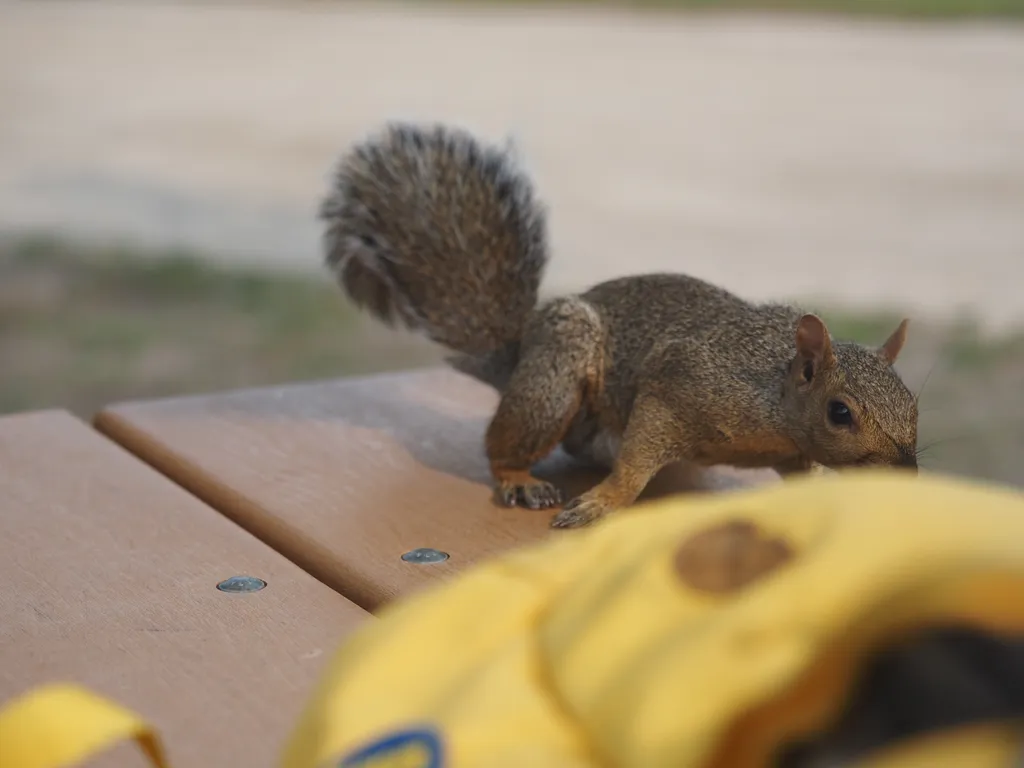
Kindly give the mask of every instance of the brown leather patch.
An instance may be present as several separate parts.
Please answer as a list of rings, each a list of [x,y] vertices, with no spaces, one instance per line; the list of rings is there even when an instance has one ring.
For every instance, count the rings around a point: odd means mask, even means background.
[[[733,520],[699,532],[682,543],[675,554],[674,567],[681,579],[692,588],[713,593],[725,593],[737,590],[773,571],[794,557],[793,549],[782,539],[769,537],[750,521]]]

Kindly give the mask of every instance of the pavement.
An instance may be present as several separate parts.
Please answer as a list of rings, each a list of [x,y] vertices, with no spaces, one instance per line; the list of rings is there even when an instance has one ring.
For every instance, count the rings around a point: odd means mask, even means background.
[[[1024,27],[1005,24],[916,24],[739,15],[677,15],[565,9],[438,9],[420,4],[293,2],[245,4],[31,0],[0,3],[0,232],[33,228],[202,249],[220,259],[319,270],[317,205],[339,152],[389,118],[455,121],[497,141],[512,135],[550,208],[554,257],[548,275],[551,290],[570,290],[628,272],[676,269],[711,279],[755,300],[810,296],[850,303],[898,305],[920,315],[970,311],[996,326],[1024,319]]]

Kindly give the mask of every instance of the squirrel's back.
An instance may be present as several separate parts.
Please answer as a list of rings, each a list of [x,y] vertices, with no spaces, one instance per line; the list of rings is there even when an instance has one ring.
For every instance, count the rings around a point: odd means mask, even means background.
[[[477,357],[519,340],[527,314],[534,307],[547,257],[546,210],[536,198],[530,178],[518,168],[511,151],[484,144],[467,132],[449,127],[393,123],[349,151],[339,163],[330,193],[321,205],[320,217],[327,225],[325,236],[326,262],[351,300],[388,324],[401,323],[458,352]]]
[[[670,273],[650,273],[617,278],[596,285],[580,296],[596,309],[608,334],[615,339],[614,361],[625,366],[629,376],[655,342],[714,340],[715,353],[721,365],[753,372],[760,368],[774,369],[791,357],[796,326],[802,313],[798,308],[779,304],[754,304],[725,289],[689,275]]]

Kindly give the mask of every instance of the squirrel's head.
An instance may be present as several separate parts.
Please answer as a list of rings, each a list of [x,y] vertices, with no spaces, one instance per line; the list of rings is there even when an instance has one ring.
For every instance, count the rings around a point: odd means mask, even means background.
[[[784,394],[787,408],[802,439],[801,448],[810,459],[829,468],[877,465],[895,466],[917,471],[917,401],[895,371],[893,365],[905,341],[908,321],[904,320],[879,348],[870,348],[855,343],[833,342],[823,321],[812,313],[799,319],[795,337],[795,354],[790,366]]]

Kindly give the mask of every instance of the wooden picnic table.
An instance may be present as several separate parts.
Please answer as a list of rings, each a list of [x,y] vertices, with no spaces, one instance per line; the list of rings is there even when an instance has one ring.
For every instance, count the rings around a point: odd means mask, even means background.
[[[494,504],[482,438],[497,397],[490,389],[448,369],[428,369],[411,372],[113,405],[98,413],[96,427],[360,606],[373,612],[397,596],[444,578],[482,559],[557,534],[549,528],[550,510],[507,509]],[[562,454],[556,454],[536,472],[577,494],[600,479],[601,473],[575,466]],[[655,481],[645,496],[654,496],[684,487],[688,480],[666,473]],[[443,562],[413,564],[401,557],[423,547],[448,554]]]
[[[95,415],[94,428],[61,411],[0,417],[0,616],[0,705],[30,687],[53,681],[77,681],[139,712],[154,724],[168,745],[173,766],[271,766],[325,662],[349,632],[389,602],[450,576],[490,556],[555,535],[574,535],[549,529],[550,510],[505,509],[494,504],[482,438],[497,397],[487,388],[446,368],[111,405]],[[601,472],[576,466],[557,452],[537,472],[576,494],[601,479]],[[652,482],[646,498],[694,486],[691,474],[669,469]],[[216,585],[236,575],[264,579],[268,587],[252,593],[224,593]],[[723,471],[704,476],[712,488],[761,482],[763,475]],[[112,764],[131,765],[119,749]]]
[[[361,609],[71,415],[64,412],[37,412],[0,418],[0,706],[33,687],[52,682],[75,682],[134,710],[157,727],[174,767],[272,766],[327,660],[349,632],[371,618]],[[140,752],[126,744],[91,765],[145,766]],[[234,593],[218,590],[219,583],[237,576],[258,578],[267,585],[256,592]]]

